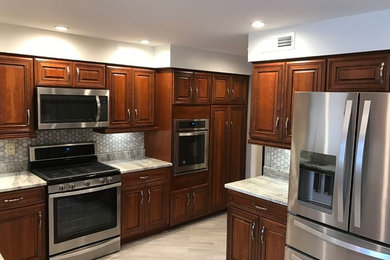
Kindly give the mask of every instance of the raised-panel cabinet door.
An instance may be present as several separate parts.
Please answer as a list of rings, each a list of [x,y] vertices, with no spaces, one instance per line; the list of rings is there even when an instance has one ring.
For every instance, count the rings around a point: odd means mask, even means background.
[[[106,88],[105,83],[105,65],[79,62],[74,62],[73,67],[73,75],[75,76],[74,85],[75,87],[86,88],[91,88],[102,89]]]
[[[261,260],[284,260],[284,251],[286,236],[286,225],[275,222],[265,218],[260,218],[260,249]]]
[[[195,72],[194,75],[193,79],[193,83],[195,94],[195,103],[198,104],[210,104],[211,98],[211,96],[212,74],[208,73],[201,73]]]
[[[167,215],[169,208],[169,199],[168,184],[165,182],[161,183],[150,184],[146,187],[146,191],[147,209],[145,213],[146,219],[146,229],[149,230],[157,229],[165,226],[169,224],[169,220]]]
[[[73,82],[72,69],[73,63],[70,61],[59,60],[39,59],[34,59],[35,63],[34,69],[35,73],[35,85],[42,86],[68,87],[73,87]]]
[[[230,100],[231,96],[231,82],[232,84],[231,75],[215,74],[213,75],[212,92],[212,103],[215,104],[228,104]]]
[[[231,96],[230,103],[235,104],[245,104],[247,103],[248,89],[248,81],[246,76],[232,76]]]
[[[191,196],[192,196],[193,212],[192,217],[195,218],[203,216],[207,214],[208,213],[209,203],[209,190],[208,185],[204,185],[193,188]]]
[[[266,143],[266,141],[278,141],[280,134],[281,127],[280,106],[282,99],[283,74],[284,74],[285,63],[270,63],[268,64],[264,64],[254,65],[252,74],[253,78],[251,110],[250,127],[250,138],[259,140]]]
[[[45,259],[46,252],[45,245],[45,209],[43,205],[38,205],[36,206],[31,206],[10,210],[0,211],[0,251],[4,259],[21,260],[29,259],[34,260],[40,260]]]
[[[141,69],[133,69],[134,76],[133,78],[132,105],[133,109],[132,126],[134,127],[138,127],[153,126],[155,122],[155,74],[153,70]]]
[[[33,82],[32,59],[6,56],[0,56],[0,138],[11,137],[21,137],[28,136],[33,133]]]
[[[347,91],[351,92],[354,91],[367,91],[371,92],[378,91],[390,91],[389,82],[390,62],[389,55],[385,54],[360,54],[358,55],[354,55],[328,59],[328,65],[327,69],[328,73],[328,78],[326,91],[340,91],[338,92]]]
[[[312,60],[310,61],[304,61],[290,62],[286,63],[286,75],[287,87],[284,93],[283,111],[282,122],[282,141],[291,144],[292,129],[294,105],[294,93],[297,91],[324,91],[325,87],[325,78],[326,60]]]
[[[229,142],[228,138],[230,126],[229,111],[229,106],[217,105],[211,107],[211,115],[210,130],[211,134],[210,139],[210,150],[211,154],[210,159],[210,211],[216,211],[226,207],[226,197],[224,185],[228,178],[229,169],[228,166],[228,158]]]
[[[185,189],[183,190],[175,191],[171,193],[171,203],[170,224],[173,225],[178,224],[186,221],[191,219],[192,210],[191,201],[191,193],[190,189]]]
[[[137,188],[128,188],[122,190],[121,207],[121,234],[122,238],[127,238],[141,233],[145,231],[144,214],[144,206],[146,202],[147,197],[144,190],[139,187]]]
[[[189,104],[193,103],[193,99],[195,94],[195,91],[192,85],[193,83],[193,72],[185,71],[175,71],[174,74],[174,103],[177,104]]]
[[[131,120],[130,93],[131,89],[131,68],[111,67],[107,67],[107,85],[110,92],[110,127],[115,128],[129,128]]]
[[[229,174],[227,182],[231,182],[239,180],[245,178],[245,164],[246,142],[246,106],[231,106],[230,111],[230,124],[229,145],[230,143],[229,152],[229,156],[227,161],[229,170]]]
[[[257,260],[257,247],[259,236],[258,232],[259,226],[259,219],[256,215],[243,211],[236,209],[230,208],[228,209],[227,220],[228,235],[227,238],[227,260]]]

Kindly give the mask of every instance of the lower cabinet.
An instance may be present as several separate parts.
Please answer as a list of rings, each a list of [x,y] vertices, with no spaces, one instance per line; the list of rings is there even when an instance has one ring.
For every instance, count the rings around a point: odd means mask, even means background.
[[[227,243],[227,259],[234,260],[284,260],[284,252],[286,232],[287,210],[286,206],[281,205],[260,199],[236,192],[229,191]]]
[[[208,184],[203,184],[205,185],[201,185],[185,189],[175,191],[171,192],[171,225],[175,225],[206,215],[208,212],[209,195],[208,188]]]

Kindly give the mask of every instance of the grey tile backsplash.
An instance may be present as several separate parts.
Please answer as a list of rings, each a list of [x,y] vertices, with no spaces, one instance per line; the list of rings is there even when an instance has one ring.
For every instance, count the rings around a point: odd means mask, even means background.
[[[37,138],[12,139],[0,140],[0,173],[5,172],[10,172],[26,170],[28,162],[28,148],[33,145],[59,144],[68,143],[93,142],[97,142],[97,151],[99,159],[103,161],[117,159],[134,159],[144,157],[144,134],[142,133],[100,134],[92,131],[92,129],[69,129],[65,130],[57,130],[37,131]],[[15,155],[6,155],[6,144],[11,142],[15,143]]]
[[[286,179],[288,180],[289,176],[290,162],[290,150],[271,147],[264,147],[264,160],[263,175],[265,175],[279,178]]]

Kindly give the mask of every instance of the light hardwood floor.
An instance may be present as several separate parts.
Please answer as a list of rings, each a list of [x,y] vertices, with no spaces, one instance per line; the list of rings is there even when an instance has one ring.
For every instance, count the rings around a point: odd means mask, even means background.
[[[226,241],[227,223],[226,212],[212,217],[203,219],[148,237],[122,245],[121,251],[99,259],[100,260],[221,260],[226,259]]]

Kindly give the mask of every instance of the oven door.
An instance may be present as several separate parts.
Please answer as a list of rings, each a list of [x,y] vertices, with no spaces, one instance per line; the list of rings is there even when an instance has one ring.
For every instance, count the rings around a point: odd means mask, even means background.
[[[49,219],[49,254],[52,255],[99,241],[120,235],[120,183],[116,183],[109,185],[76,191],[52,194],[49,195],[48,207]]]
[[[208,166],[208,130],[203,131],[181,132],[176,132],[175,141],[174,166],[174,175],[189,173],[188,172],[200,170],[207,170]]]

